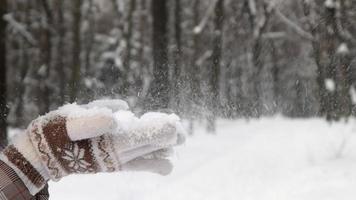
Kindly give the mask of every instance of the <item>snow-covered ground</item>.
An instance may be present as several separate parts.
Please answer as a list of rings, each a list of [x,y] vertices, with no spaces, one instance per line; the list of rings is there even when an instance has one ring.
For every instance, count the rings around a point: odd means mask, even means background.
[[[218,135],[206,135],[203,128],[199,127],[196,134],[188,139],[185,145],[178,147],[173,159],[175,168],[172,174],[164,177],[146,173],[124,173],[69,176],[57,183],[50,183],[50,192],[52,200],[171,200],[313,200],[342,200],[347,199],[354,200],[356,196],[356,122],[352,120],[347,123],[338,123],[331,125],[320,119],[294,120],[278,117],[274,118],[247,121],[243,120],[230,121],[222,120],[218,122]]]

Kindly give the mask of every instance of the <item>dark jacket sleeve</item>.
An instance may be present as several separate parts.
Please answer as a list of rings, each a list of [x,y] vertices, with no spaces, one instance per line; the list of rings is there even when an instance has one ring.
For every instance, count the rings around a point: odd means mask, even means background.
[[[49,199],[48,184],[43,188],[43,189],[32,198],[32,200],[47,200]]]
[[[15,172],[8,166],[4,163],[5,162],[0,161],[0,200],[49,200],[48,185],[42,190],[34,196],[31,195],[26,187]]]

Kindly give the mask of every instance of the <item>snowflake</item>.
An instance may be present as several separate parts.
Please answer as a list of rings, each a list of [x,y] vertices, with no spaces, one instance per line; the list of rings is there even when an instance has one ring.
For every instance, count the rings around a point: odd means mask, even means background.
[[[65,149],[64,151],[64,155],[61,157],[64,159],[68,161],[69,161],[68,167],[70,167],[73,171],[78,172],[87,171],[91,164],[84,160],[84,151],[86,151],[82,148],[79,148],[77,144],[75,144],[69,149]]]

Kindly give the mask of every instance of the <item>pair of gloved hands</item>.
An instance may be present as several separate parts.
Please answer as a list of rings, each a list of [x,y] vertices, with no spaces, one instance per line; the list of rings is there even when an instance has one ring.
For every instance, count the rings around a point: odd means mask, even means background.
[[[83,105],[69,104],[38,118],[30,123],[24,134],[17,135],[9,146],[0,154],[0,159],[10,166],[19,176],[29,190],[31,194],[35,194],[44,187],[48,180],[59,181],[62,177],[75,173],[90,173],[123,171],[146,171],[165,175],[171,172],[173,166],[167,158],[172,152],[172,148],[184,142],[184,133],[179,117],[173,114],[155,113],[148,113],[138,118],[129,110],[126,102],[119,100],[102,100]]]

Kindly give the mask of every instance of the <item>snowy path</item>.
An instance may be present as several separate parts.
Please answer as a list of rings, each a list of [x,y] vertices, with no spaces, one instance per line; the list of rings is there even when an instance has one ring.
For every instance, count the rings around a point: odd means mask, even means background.
[[[319,119],[307,120],[291,120],[280,118],[247,122],[243,120],[235,121],[220,121],[217,136],[203,134],[204,130],[200,128],[195,136],[187,140],[187,144],[179,148],[174,159],[175,169],[171,175],[165,177],[144,173],[129,173],[103,174],[87,176],[74,176],[68,177],[57,183],[50,183],[51,200],[76,200],[80,199],[91,200],[103,199],[110,200],[218,200],[251,200],[310,200],[331,200],[354,199],[356,195],[356,126],[355,122],[335,124],[331,126]]]

